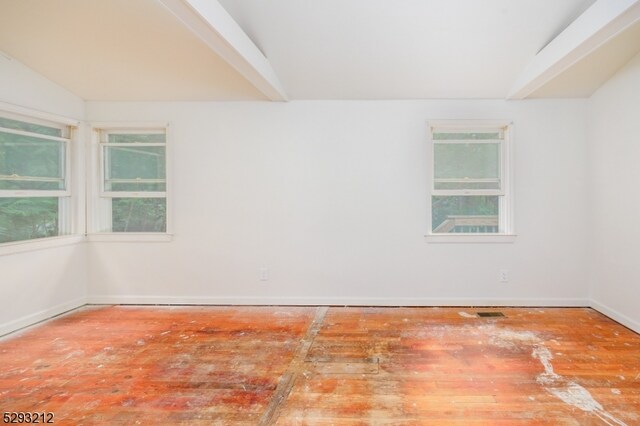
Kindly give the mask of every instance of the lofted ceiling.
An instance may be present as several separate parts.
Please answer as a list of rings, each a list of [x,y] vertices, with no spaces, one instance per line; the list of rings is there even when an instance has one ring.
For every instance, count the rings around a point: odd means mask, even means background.
[[[153,0],[0,0],[0,50],[77,95],[86,100],[154,101],[159,100],[245,100],[266,98],[182,24],[160,2]]]
[[[592,4],[594,0],[335,0],[310,1],[289,0],[219,0],[269,59],[290,97],[296,99],[482,98],[505,98],[518,75],[535,54]]]
[[[505,98],[511,95],[514,84],[537,56],[551,42],[597,1],[592,0],[278,0],[0,0],[0,50],[86,100],[154,101],[159,100],[224,100]],[[587,97],[640,49],[640,24],[636,23],[605,40],[567,66],[557,67],[557,73],[519,97]],[[633,0],[598,0],[604,2],[637,2]]]

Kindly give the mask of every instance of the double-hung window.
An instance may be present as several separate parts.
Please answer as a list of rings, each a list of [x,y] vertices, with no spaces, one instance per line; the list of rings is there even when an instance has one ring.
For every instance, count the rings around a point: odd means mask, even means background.
[[[510,149],[511,127],[510,122],[447,121],[429,122],[429,130],[431,150],[430,235],[507,235],[512,234],[510,175]]]
[[[0,112],[0,243],[13,242],[65,235],[71,233],[70,200],[71,195],[69,178],[70,172],[70,143],[73,127],[67,124],[7,113]]]
[[[111,128],[98,130],[99,140],[100,186],[99,190],[100,202],[100,231],[118,233],[167,233],[167,166],[166,143],[167,135],[166,128],[158,128]]]

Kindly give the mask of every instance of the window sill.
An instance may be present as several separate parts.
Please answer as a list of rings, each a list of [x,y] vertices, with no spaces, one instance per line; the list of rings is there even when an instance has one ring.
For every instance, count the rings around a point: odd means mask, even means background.
[[[483,234],[429,234],[424,236],[427,243],[468,243],[472,244],[479,243],[514,243],[516,239],[516,234],[497,234],[493,235]]]
[[[77,244],[85,241],[84,235],[67,235],[61,236],[29,240],[5,243],[0,244],[0,256],[4,255],[8,255],[39,250]]]
[[[87,241],[92,242],[170,242],[173,238],[173,234],[163,233],[96,233],[87,235]]]

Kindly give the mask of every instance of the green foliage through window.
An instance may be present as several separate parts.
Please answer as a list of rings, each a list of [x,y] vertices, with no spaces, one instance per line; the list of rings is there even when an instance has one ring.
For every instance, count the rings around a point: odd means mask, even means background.
[[[167,231],[166,174],[166,134],[155,129],[136,129],[124,130],[120,129],[115,131],[103,130],[100,136],[103,173],[104,178],[103,187],[105,193],[103,196],[110,199],[111,215],[111,224],[104,224],[104,228],[116,233],[127,232],[163,233]]]
[[[112,198],[112,232],[166,232],[166,198]]]
[[[55,236],[59,235],[59,199],[56,197],[33,197],[29,198],[0,198],[0,243],[33,239]]]
[[[18,135],[0,131],[0,189],[7,190],[64,190],[65,184],[64,180],[65,168],[65,143],[61,141],[56,141],[29,136]]]
[[[165,179],[166,175],[166,168],[165,147],[161,146],[143,147],[138,146],[132,147],[120,147],[106,146],[105,151],[105,191],[130,191],[134,192],[145,191],[166,191]]]
[[[0,243],[14,242],[56,236],[66,231],[61,228],[60,205],[66,200],[57,196],[66,189],[66,167],[67,141],[61,138],[68,136],[67,127],[61,126],[40,124],[38,119],[34,122],[18,120],[2,116],[0,120],[0,192]]]

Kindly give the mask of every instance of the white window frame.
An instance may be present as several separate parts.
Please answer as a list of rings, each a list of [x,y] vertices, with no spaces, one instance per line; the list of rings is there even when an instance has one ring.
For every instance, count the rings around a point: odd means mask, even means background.
[[[75,234],[78,221],[75,194],[72,178],[74,156],[73,152],[78,145],[80,133],[78,129],[81,123],[77,120],[7,103],[0,102],[0,115],[7,118],[61,129],[63,137],[52,136],[20,130],[2,128],[3,132],[63,142],[65,147],[64,190],[0,190],[0,197],[8,198],[54,197],[59,199],[58,216],[58,223],[59,235],[56,236],[0,243],[0,255],[11,254],[77,243],[84,240],[84,235]]]
[[[172,240],[171,170],[171,147],[172,131],[169,123],[165,122],[95,122],[90,125],[90,139],[92,143],[88,162],[95,165],[95,169],[91,172],[88,181],[88,190],[90,201],[88,207],[88,222],[87,237],[89,241],[120,242],[167,242]],[[104,154],[106,147],[123,146],[131,147],[135,146],[146,147],[161,146],[165,148],[166,173],[165,179],[166,185],[165,191],[106,191],[105,186],[105,169]],[[166,198],[166,232],[118,232],[104,231],[107,223],[109,230],[112,222],[111,213],[111,198]],[[101,139],[108,133],[136,134],[134,133],[147,134],[162,131],[165,135],[165,143],[107,143]]]
[[[429,155],[428,159],[429,171],[427,181],[428,186],[427,209],[427,232],[425,236],[427,242],[440,243],[511,243],[515,241],[514,217],[513,212],[514,199],[512,190],[513,186],[513,124],[511,120],[430,120],[427,127]],[[438,140],[434,142],[433,135],[434,129],[444,129],[454,131],[458,129],[466,131],[473,130],[484,132],[494,129],[501,129],[504,133],[504,138],[499,140],[500,144],[500,171],[501,187],[497,189],[453,189],[449,190],[435,189],[435,143],[461,143],[463,142]],[[472,195],[499,196],[498,233],[434,233],[432,229],[432,196],[469,196]],[[463,143],[494,143],[497,141],[471,140]]]

